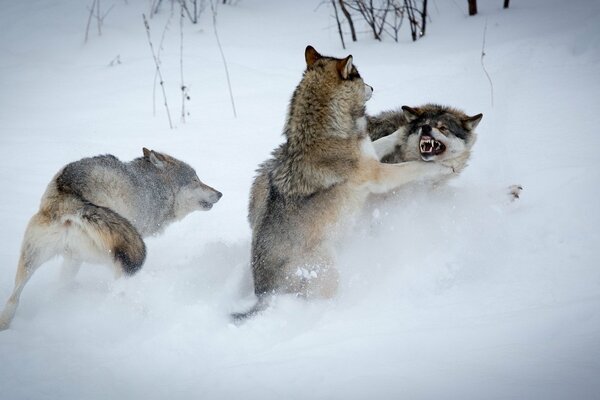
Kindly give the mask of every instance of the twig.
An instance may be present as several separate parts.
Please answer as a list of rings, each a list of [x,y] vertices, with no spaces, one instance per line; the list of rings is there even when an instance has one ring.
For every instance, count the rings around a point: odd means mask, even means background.
[[[165,93],[164,81],[160,69],[158,60],[151,40],[150,29],[147,19],[145,14],[142,14],[145,27],[149,44],[155,64],[157,73],[159,77],[163,95],[164,103],[166,110],[169,123],[170,129],[173,129],[171,118],[168,106],[166,92]]]
[[[487,18],[486,18],[483,35],[482,49],[481,54],[481,65],[484,72],[488,80],[490,85],[491,103],[492,109],[494,105],[494,92],[493,83],[491,78],[488,72],[485,67],[484,62],[484,56],[486,55],[485,50],[486,37],[487,27]]]
[[[237,114],[230,80],[227,63],[220,41],[217,29],[216,10],[215,6],[212,0],[210,0],[211,9],[213,17],[213,26],[214,32],[223,63],[227,81],[230,98],[233,112],[234,118],[237,118]]]

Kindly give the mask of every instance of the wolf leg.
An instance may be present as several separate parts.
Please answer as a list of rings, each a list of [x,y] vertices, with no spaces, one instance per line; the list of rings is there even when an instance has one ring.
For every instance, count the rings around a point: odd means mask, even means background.
[[[391,153],[395,150],[396,146],[399,142],[401,130],[397,130],[389,135],[378,139],[372,142],[373,147],[377,156],[377,159],[380,160],[387,155]]]
[[[41,265],[57,254],[56,247],[56,237],[52,238],[54,233],[48,223],[40,222],[44,218],[37,213],[30,222],[26,230],[22,246],[15,279],[15,285],[13,291],[6,304],[4,309],[0,315],[0,331],[8,328],[15,314],[23,288],[37,269]]]
[[[443,165],[438,163],[417,161],[412,161],[397,164],[371,163],[370,176],[367,177],[370,191],[374,193],[385,193],[411,182],[423,179],[440,177],[448,175],[453,172],[452,168]]]

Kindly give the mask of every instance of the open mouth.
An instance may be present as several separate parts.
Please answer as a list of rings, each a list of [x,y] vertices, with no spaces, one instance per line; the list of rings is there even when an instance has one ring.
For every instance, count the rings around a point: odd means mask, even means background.
[[[428,135],[422,135],[420,141],[420,151],[422,156],[430,156],[442,154],[446,150],[446,146],[441,142],[436,140],[432,137]]]

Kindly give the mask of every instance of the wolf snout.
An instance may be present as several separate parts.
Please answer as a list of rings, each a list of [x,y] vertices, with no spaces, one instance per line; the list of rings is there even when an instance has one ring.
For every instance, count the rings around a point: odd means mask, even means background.
[[[217,191],[216,190],[213,194],[212,199],[211,199],[213,202],[214,203],[218,202],[221,198],[223,196],[221,192]]]
[[[427,125],[423,125],[421,129],[422,130],[422,134],[431,134],[432,130],[432,127],[430,125],[426,124]]]

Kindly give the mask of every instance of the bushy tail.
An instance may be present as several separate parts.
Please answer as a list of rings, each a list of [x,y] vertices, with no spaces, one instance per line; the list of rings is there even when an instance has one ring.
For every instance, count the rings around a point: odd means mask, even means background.
[[[146,250],[144,242],[141,236],[133,225],[125,218],[108,208],[85,202],[80,214],[79,223],[81,227],[100,248],[107,251],[113,255],[114,259],[121,267],[124,273],[128,275],[133,275],[140,269],[145,260],[146,254]]]

